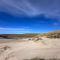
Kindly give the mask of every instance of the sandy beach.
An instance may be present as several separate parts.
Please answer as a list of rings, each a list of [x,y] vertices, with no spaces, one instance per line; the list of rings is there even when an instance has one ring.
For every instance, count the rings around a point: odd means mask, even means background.
[[[32,58],[36,58],[37,57],[38,58],[51,59],[55,58],[60,60],[60,39],[42,39],[44,40],[34,41],[18,41],[20,40],[11,41],[7,42],[9,41],[0,43],[0,60],[22,60],[27,59],[28,60]],[[1,41],[3,41],[2,39]]]

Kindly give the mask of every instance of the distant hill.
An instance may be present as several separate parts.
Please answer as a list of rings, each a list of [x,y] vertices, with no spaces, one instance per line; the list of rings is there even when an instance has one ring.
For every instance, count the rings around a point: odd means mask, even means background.
[[[11,39],[18,38],[30,38],[36,36],[38,34],[1,34],[0,37],[1,38]]]

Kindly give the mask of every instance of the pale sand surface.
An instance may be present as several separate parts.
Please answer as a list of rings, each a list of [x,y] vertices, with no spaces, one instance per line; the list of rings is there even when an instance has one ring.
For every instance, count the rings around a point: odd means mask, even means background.
[[[21,41],[15,40],[17,41],[4,42],[0,43],[0,60],[21,60],[28,59],[35,58],[35,57],[48,59],[55,58],[60,59],[60,39],[47,39],[43,38],[43,40],[37,41]]]

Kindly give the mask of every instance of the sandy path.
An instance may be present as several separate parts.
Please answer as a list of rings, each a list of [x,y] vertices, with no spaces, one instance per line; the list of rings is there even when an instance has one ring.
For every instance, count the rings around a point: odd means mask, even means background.
[[[18,42],[16,42],[4,43],[0,44],[0,60],[14,60],[12,59],[17,60],[30,59],[36,57],[48,59],[46,58],[50,59],[48,58],[56,58],[60,59],[60,41],[58,40],[52,40],[54,41],[51,40],[47,41],[47,39],[43,41],[34,42],[34,41]],[[6,46],[8,46],[5,50],[4,47]]]

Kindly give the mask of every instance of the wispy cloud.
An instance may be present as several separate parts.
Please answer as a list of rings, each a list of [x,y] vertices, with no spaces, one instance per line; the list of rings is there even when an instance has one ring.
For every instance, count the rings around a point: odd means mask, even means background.
[[[59,26],[59,23],[53,23],[53,26]]]
[[[42,14],[44,14],[48,16],[55,17],[60,17],[60,0],[0,0],[0,11],[3,11],[13,15],[19,15],[19,16],[23,15],[26,16],[24,15],[31,16],[36,16]]]
[[[33,30],[29,28],[8,28],[0,27],[0,34],[8,34],[6,33],[13,34],[20,34],[25,33],[29,33]]]
[[[0,8],[5,10],[3,10],[3,11],[16,15],[29,15],[27,16],[32,15],[38,14],[37,13],[37,9],[32,6],[27,0],[23,1],[25,0],[2,0],[1,2],[0,0],[1,5],[0,3]],[[3,4],[4,4],[4,5],[3,6]]]
[[[53,22],[51,26],[55,28],[59,28],[60,27],[60,23],[56,22],[54,22],[54,24]]]

